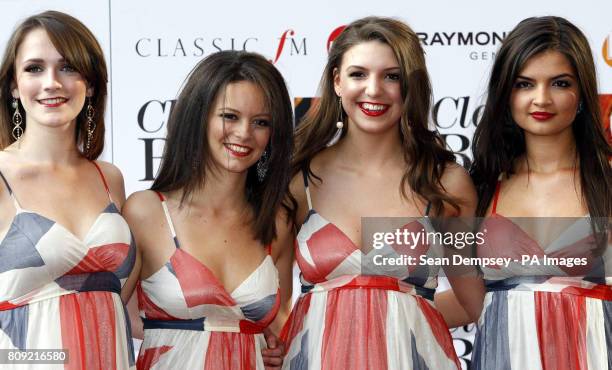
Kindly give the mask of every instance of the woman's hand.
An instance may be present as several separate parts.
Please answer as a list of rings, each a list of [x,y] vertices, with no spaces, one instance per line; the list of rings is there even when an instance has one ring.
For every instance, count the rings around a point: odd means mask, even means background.
[[[276,369],[280,369],[282,365],[283,361],[284,353],[284,345],[276,335],[269,329],[265,329],[263,333],[266,341],[267,348],[261,350],[265,368],[271,370]]]

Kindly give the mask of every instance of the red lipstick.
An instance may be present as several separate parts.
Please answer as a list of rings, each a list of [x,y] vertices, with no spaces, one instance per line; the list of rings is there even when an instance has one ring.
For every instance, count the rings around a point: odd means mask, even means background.
[[[381,104],[375,103],[363,102],[358,104],[359,107],[362,112],[368,116],[375,117],[383,115],[387,111],[389,107],[388,105]],[[381,109],[369,109],[364,105],[374,105],[378,107],[384,107]]]
[[[251,153],[252,149],[246,146],[241,145],[237,144],[224,144],[225,147],[227,151],[231,154],[236,157],[245,157],[249,155]],[[247,149],[244,151],[239,151],[232,149],[232,146]]]
[[[555,115],[554,113],[544,112],[533,112],[531,113],[530,113],[533,118],[539,121],[545,121],[551,118]]]

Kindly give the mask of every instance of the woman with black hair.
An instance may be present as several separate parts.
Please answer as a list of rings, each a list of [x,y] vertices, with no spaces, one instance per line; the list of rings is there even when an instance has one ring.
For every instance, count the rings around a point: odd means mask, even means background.
[[[487,291],[476,337],[472,360],[474,369],[612,369],[612,299],[609,240],[612,211],[612,172],[609,161],[612,150],[604,135],[598,100],[595,67],[588,42],[580,30],[563,18],[549,16],[525,19],[510,32],[499,50],[491,73],[484,113],[475,133],[473,148],[474,161],[471,173],[480,196],[476,214],[485,217],[484,228],[488,230],[485,244],[476,249],[479,256],[507,256],[515,260],[507,268],[483,270]],[[582,265],[560,264],[545,264],[552,259],[580,259]]]
[[[284,284],[292,284],[291,268],[281,271],[281,286],[275,263],[283,259],[292,259],[291,250],[279,250],[275,241],[290,237],[287,220],[281,206],[289,181],[289,159],[292,148],[292,108],[283,78],[273,65],[259,55],[245,52],[223,51],[206,57],[190,73],[169,119],[165,150],[159,172],[150,190],[133,194],[126,203],[125,214],[131,226],[142,257],[141,280],[137,288],[140,312],[144,322],[144,338],[137,364],[139,370],[153,367],[191,369],[264,369],[264,360],[261,353],[267,347],[263,333],[280,311],[279,322],[284,322],[290,297]]]

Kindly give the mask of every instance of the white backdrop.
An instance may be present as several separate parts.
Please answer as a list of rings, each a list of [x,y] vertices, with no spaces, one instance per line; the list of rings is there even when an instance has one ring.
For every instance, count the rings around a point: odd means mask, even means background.
[[[334,29],[357,18],[369,15],[393,16],[407,22],[421,36],[427,55],[427,61],[438,109],[433,120],[451,148],[459,153],[459,160],[464,161],[475,125],[473,119],[477,109],[483,102],[483,93],[489,69],[501,39],[522,19],[529,16],[556,15],[566,17],[582,29],[589,39],[597,64],[601,94],[612,94],[612,2],[592,0],[576,1],[547,0],[533,1],[516,0],[501,3],[484,0],[452,1],[337,0],[333,2],[321,1],[240,1],[228,0],[221,2],[190,1],[98,0],[81,1],[57,0],[48,1],[0,0],[0,48],[4,49],[7,39],[18,21],[33,13],[49,9],[64,11],[82,20],[97,37],[105,52],[110,71],[109,107],[107,115],[107,143],[103,159],[114,162],[124,173],[127,194],[148,187],[156,171],[163,148],[166,121],[170,107],[186,75],[202,57],[219,50],[244,49],[261,53],[273,61],[285,77],[293,98],[315,96],[320,76],[326,59],[328,38]],[[459,355],[470,351],[459,338],[456,342]]]

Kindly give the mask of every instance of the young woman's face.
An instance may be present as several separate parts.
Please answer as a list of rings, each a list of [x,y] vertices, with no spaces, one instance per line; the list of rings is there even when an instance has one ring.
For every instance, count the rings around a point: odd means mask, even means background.
[[[86,96],[91,94],[91,90],[87,86],[87,82],[82,75],[66,62],[56,49],[43,28],[31,30],[25,37],[17,50],[15,65],[15,79],[12,89],[12,96],[19,99],[25,110],[27,126],[40,125],[52,127],[69,126],[76,118],[83,108]]]
[[[580,99],[579,87],[576,75],[568,59],[562,54],[556,51],[547,51],[536,55],[527,61],[515,81],[510,100],[511,112],[514,120],[526,133],[540,136],[547,135],[557,135],[567,130],[571,130],[571,126],[576,116]]]
[[[340,69],[335,72],[334,85],[337,95],[341,97],[344,110],[348,116],[350,129],[355,129],[370,133],[381,133],[397,126],[401,116],[403,101],[401,94],[400,77],[400,67],[391,47],[379,41],[368,41],[356,45],[347,50],[342,59]]]
[[[249,81],[239,81],[227,85],[225,89],[220,91],[216,99],[208,121],[208,142],[214,165],[219,169],[224,169],[229,172],[240,173],[244,172],[258,161],[266,149],[271,133],[271,115],[267,107],[265,97],[260,87]]]

